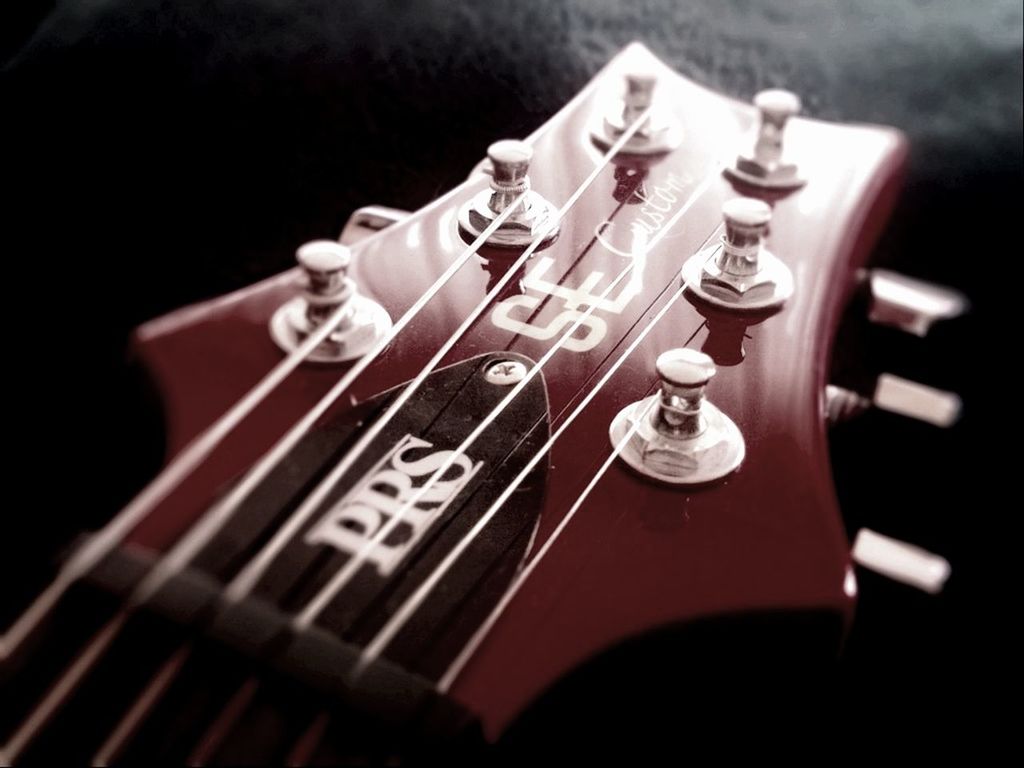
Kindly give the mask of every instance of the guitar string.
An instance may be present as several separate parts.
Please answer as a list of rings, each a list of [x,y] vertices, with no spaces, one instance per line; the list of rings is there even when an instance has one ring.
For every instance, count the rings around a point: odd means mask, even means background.
[[[301,732],[288,751],[285,763],[290,768],[308,765],[313,758],[315,751],[326,734],[331,718],[328,711],[322,709],[313,719],[309,726]]]
[[[107,737],[90,761],[90,765],[100,768],[110,765],[118,756],[121,747],[133,733],[137,725],[172,683],[187,660],[193,648],[192,643],[186,643],[178,648],[164,663]]]
[[[257,677],[250,677],[238,688],[210,725],[203,733],[198,742],[185,760],[185,764],[193,768],[204,766],[214,758],[217,750],[225,737],[239,717],[241,717],[252,703],[258,691],[260,682]]]
[[[13,654],[49,613],[71,585],[90,571],[120,543],[140,521],[184,481],[253,410],[317,348],[346,316],[348,308],[342,305],[293,351],[282,360],[220,418],[197,436],[137,495],[108,523],[79,547],[63,565],[55,578],[0,638],[0,663]],[[525,192],[472,243],[403,315],[383,338],[352,366],[331,392],[337,397],[341,395],[427,303],[476,252],[525,198]]]
[[[66,670],[0,751],[6,762],[13,761],[56,710],[116,637],[128,613],[123,609],[88,642],[82,653]],[[340,396],[436,293],[481,246],[526,197],[524,192],[490,225],[401,317],[384,337],[349,369],[320,403],[292,428],[292,432],[308,429],[336,397]],[[117,518],[120,527],[115,532],[106,527],[96,536],[102,539],[97,546],[88,546],[79,551],[84,553],[75,569],[63,568],[58,577],[16,624],[13,643],[0,648],[0,661],[18,647],[52,608],[68,588],[114,549],[133,526],[124,522],[130,518],[122,513]],[[159,580],[152,578],[160,566],[159,562],[136,587],[129,599],[129,611],[153,594],[169,577],[162,572]],[[285,373],[294,369],[329,333],[334,315],[284,361],[297,360]],[[219,505],[214,505],[206,514],[160,562],[172,556],[181,548],[190,546],[198,529],[202,534],[210,525],[210,516],[219,513]],[[282,368],[280,364],[239,403],[247,399]],[[289,437],[290,433],[284,436],[264,458],[272,454]],[[129,521],[134,525],[149,509],[143,509]],[[339,323],[345,313],[343,306],[335,312]],[[248,473],[234,490],[246,484]],[[257,399],[241,418],[259,404]],[[92,660],[80,665],[81,658]],[[117,628],[112,632],[107,631],[113,626]],[[232,498],[230,494],[221,503]]]
[[[10,760],[14,760],[62,704],[66,698],[112,642],[123,623],[122,614],[118,614],[87,645],[82,654],[62,675],[39,704],[24,721],[0,754]],[[407,400],[422,381],[500,292],[604,169],[649,117],[653,108],[647,108],[609,149],[582,184],[559,210],[555,218],[514,263],[444,346],[412,384],[400,395]],[[129,612],[143,602],[186,565],[235,510],[216,505],[159,561],[136,588],[123,611]],[[323,413],[318,413],[314,419],[304,418],[276,445],[275,449],[307,422],[311,425]],[[382,418],[389,420],[404,402],[396,401]],[[346,457],[365,448],[375,435],[361,445],[357,444]],[[322,405],[324,412],[334,400],[324,405],[325,397],[310,413],[316,412]],[[209,512],[218,512],[215,526]],[[91,659],[86,664],[80,664],[83,658]],[[495,229],[501,224],[497,221],[491,224]],[[106,631],[113,625],[118,627],[112,632]],[[263,551],[275,543],[276,536]],[[262,460],[257,466],[270,464]],[[292,524],[294,514],[285,525]],[[485,240],[483,233],[477,240]],[[226,591],[225,597],[232,598]]]
[[[309,627],[323,610],[354,577],[376,547],[380,546],[404,519],[411,509],[431,492],[440,480],[469,449],[475,442],[514,401],[546,365],[621,282],[635,272],[640,259],[635,258],[613,279],[596,298],[591,299],[585,312],[579,313],[575,321],[524,376],[474,429],[417,491],[404,500],[392,517],[375,532],[316,595],[307,604],[291,622],[297,632]],[[673,216],[668,226],[660,232],[644,247],[644,258],[670,228],[687,212],[714,180],[716,175],[713,170]]]
[[[405,600],[361,652],[352,676],[357,677],[385,650],[399,630],[403,627],[423,603],[441,579],[523,481],[561,435],[607,382],[613,374],[667,310],[666,306],[652,321],[639,337],[616,362],[613,366],[534,456],[527,465],[470,530],[448,553],[441,562],[419,586],[412,595]],[[677,221],[685,210],[696,198],[692,196],[687,205],[673,216],[668,225],[652,239],[646,250],[651,250]],[[716,178],[713,170],[701,185],[699,192],[703,193]],[[668,306],[673,305],[689,285],[684,281]],[[714,232],[705,240],[705,244],[714,236]]]
[[[409,511],[432,491],[443,476],[461,459],[477,440],[515,400],[550,360],[576,332],[596,308],[596,302],[602,301],[635,269],[633,265],[625,268],[600,294],[584,313],[580,313],[578,317],[527,373],[449,455],[420,488],[403,501],[397,511],[381,526],[307,603],[291,622],[295,631],[300,632],[308,628],[337,595],[351,580],[371,555],[404,520]]]

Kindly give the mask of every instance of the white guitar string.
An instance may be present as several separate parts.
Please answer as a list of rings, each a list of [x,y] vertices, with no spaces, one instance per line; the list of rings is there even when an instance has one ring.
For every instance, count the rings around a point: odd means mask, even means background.
[[[554,542],[571,520],[590,492],[617,457],[639,427],[641,422],[637,421],[611,453],[566,515],[525,568],[519,574],[503,595],[501,600],[474,633],[437,683],[437,689],[441,694],[446,693],[465,665],[526,580]],[[314,727],[320,726],[320,732],[324,731],[323,719],[329,716],[323,712],[306,731],[312,731]],[[653,401],[640,416],[645,416],[654,405]],[[668,301],[671,307],[682,291]],[[647,334],[645,329],[639,341]],[[598,386],[603,386],[603,380]]]
[[[500,600],[484,621],[476,630],[439,680],[437,686],[439,692],[446,693],[507,607],[568,525],[601,479],[636,433],[645,417],[656,404],[652,401],[633,425],[616,445],[562,519],[528,563],[517,575]],[[605,376],[609,378],[632,352],[649,331],[684,293],[688,283],[684,284],[669,298],[668,302]],[[717,229],[705,240],[705,246],[715,236]],[[597,386],[598,390],[605,384],[603,379]]]
[[[292,622],[297,632],[306,629],[357,573],[375,548],[380,545],[403,520],[410,510],[432,490],[435,485],[468,450],[542,370],[554,355],[574,336],[575,332],[620,283],[634,272],[638,263],[636,259],[620,272],[588,306],[585,312],[579,313],[575,321],[524,376],[474,429],[416,492],[402,502],[401,506],[387,522],[378,529],[308,603]],[[675,214],[665,231],[688,211],[707,188],[715,174],[713,172],[690,196]],[[645,248],[644,256],[661,237],[655,237]]]
[[[112,730],[91,760],[90,765],[99,768],[108,766],[118,758],[121,749],[152,707],[160,698],[171,684],[189,657],[192,650],[192,643],[186,643],[178,648],[160,667]]]
[[[56,712],[80,681],[97,662],[116,637],[127,621],[128,613],[120,612],[99,631],[63,673],[0,750],[0,765],[11,766],[39,730]]]
[[[360,675],[387,647],[397,633],[418,609],[441,579],[497,512],[565,430],[578,416],[586,405],[607,382],[611,376],[655,324],[684,292],[688,285],[684,282],[668,305],[660,311],[648,326],[605,375],[535,455],[527,465],[470,530],[421,584],[399,607],[362,651],[354,671],[354,676]],[[669,221],[667,225],[646,245],[646,253],[651,250],[704,191],[708,189],[717,176],[715,171],[721,166],[718,163],[687,202]]]
[[[61,676],[40,703],[23,722],[16,733],[0,753],[6,760],[14,760],[17,756],[45,724],[115,638],[125,619],[126,613],[119,613],[93,639],[83,652]],[[164,556],[135,589],[129,600],[129,609],[143,602],[186,565],[189,560],[200,550],[234,511],[218,504],[205,515],[168,554]],[[434,366],[469,328],[475,320],[511,279],[601,172],[648,118],[652,108],[647,108],[608,151],[596,167],[558,212],[554,220],[517,260],[477,307],[469,321],[463,323],[446,345],[447,349],[433,358],[428,366]],[[302,425],[308,424],[295,441],[297,441],[322,413],[311,419],[307,417],[298,423],[264,458],[276,453],[276,449]],[[479,248],[483,241],[493,233],[503,220],[500,216],[474,242],[473,247]],[[502,213],[509,215],[521,201],[521,196]],[[397,401],[385,415],[387,419],[401,407]],[[314,409],[313,414],[322,404],[324,412],[334,400],[324,405],[325,397]],[[340,389],[341,381],[327,396]],[[214,512],[218,514],[215,525],[211,520]],[[274,464],[288,452],[284,451],[280,457],[275,457]],[[262,460],[252,470],[266,463]],[[424,380],[431,369],[425,369]],[[350,453],[359,449],[358,443]],[[295,518],[293,514],[286,526]],[[250,477],[248,472],[242,482]]]
[[[232,580],[225,591],[226,599],[237,601],[248,595],[288,542],[309,519],[326,497],[371,445],[442,360],[496,298],[610,162],[648,118],[652,109],[648,108],[609,150],[573,194],[558,211],[555,217],[506,272],[415,378],[404,389],[396,401],[377,419],[352,448],[299,506],[272,538]]]

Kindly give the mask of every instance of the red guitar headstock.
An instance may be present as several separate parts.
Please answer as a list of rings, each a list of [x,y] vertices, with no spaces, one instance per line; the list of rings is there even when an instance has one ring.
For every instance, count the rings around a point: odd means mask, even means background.
[[[827,612],[848,623],[856,589],[827,461],[825,392],[830,347],[840,313],[892,203],[905,153],[904,140],[892,129],[827,124],[800,116],[796,99],[781,90],[761,94],[756,107],[718,96],[674,73],[640,45],[630,46],[526,143],[501,143],[466,182],[414,215],[369,208],[357,214],[342,237],[349,250],[324,242],[302,250],[302,269],[142,326],[135,347],[165,398],[171,473],[100,538],[92,562],[78,558],[78,579],[105,562],[104,586],[217,638],[299,677],[329,678],[356,700],[403,673],[453,696],[495,736],[545,688],[602,651],[657,628],[723,615],[780,610]],[[167,606],[196,573],[210,586],[203,610]],[[247,393],[274,370],[280,372],[246,402]],[[274,618],[263,636],[260,610]],[[315,659],[332,659],[329,674]]]

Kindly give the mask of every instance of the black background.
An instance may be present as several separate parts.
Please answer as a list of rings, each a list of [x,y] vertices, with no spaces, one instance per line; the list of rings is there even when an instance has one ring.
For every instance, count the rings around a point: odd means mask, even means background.
[[[834,431],[834,471],[849,531],[866,526],[922,545],[951,559],[954,575],[942,596],[929,597],[862,571],[858,620],[819,711],[843,750],[895,741],[907,753],[966,745],[983,750],[1004,727],[995,699],[1018,693],[1005,659],[1013,600],[1004,594],[1015,560],[1011,530],[1019,503],[1011,485],[999,492],[1016,456],[1016,346],[1007,323],[1018,294],[1021,164],[1021,11],[1019,3],[893,0],[732,2],[591,2],[576,0],[474,3],[247,0],[243,2],[112,1],[42,6],[7,25],[2,80],[8,430],[8,492],[4,515],[5,619],[32,590],[75,531],[99,525],[159,466],[159,417],[125,360],[125,339],[134,325],[187,303],[230,291],[290,266],[297,243],[336,235],[355,206],[378,203],[414,210],[460,181],[494,138],[524,136],[557,111],[623,44],[638,38],[683,74],[722,93],[746,99],[762,87],[785,86],[802,94],[806,112],[825,119],[884,123],[906,131],[913,147],[905,191],[875,261],[965,290],[975,307],[967,318],[941,325],[924,341],[865,326],[862,315],[850,316],[834,369],[844,382],[867,389],[882,370],[962,393],[966,406],[961,424],[945,432],[877,413]],[[619,711],[619,741],[642,739],[684,754],[685,737],[659,735]],[[545,738],[612,740],[610,729],[585,726],[545,732]],[[808,737],[796,722],[779,736],[782,748]],[[615,713],[618,690],[605,687],[600,706]],[[660,726],[675,728],[670,705]]]

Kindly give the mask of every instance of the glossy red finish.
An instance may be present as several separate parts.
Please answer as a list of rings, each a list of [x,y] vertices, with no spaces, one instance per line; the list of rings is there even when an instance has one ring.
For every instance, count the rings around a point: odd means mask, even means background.
[[[707,395],[739,425],[747,442],[747,457],[740,470],[723,482],[701,489],[669,488],[646,481],[616,462],[458,677],[450,692],[480,716],[492,737],[553,681],[599,652],[650,628],[711,615],[762,608],[825,608],[850,618],[848,549],[831,480],[821,402],[832,337],[856,268],[861,264],[889,209],[906,149],[899,134],[883,128],[838,126],[797,118],[787,129],[787,141],[809,182],[804,188],[776,199],[767,246],[794,271],[796,293],[780,313],[748,327],[742,364],[721,365]],[[723,201],[738,194],[717,164],[733,160],[757,118],[751,107],[714,95],[664,68],[658,94],[683,122],[685,138],[680,149],[649,167],[647,195],[670,214],[706,179],[706,190],[637,268],[634,294],[620,312],[595,311],[608,325],[603,339],[590,352],[559,351],[544,369],[555,428],[660,307],[663,290],[675,291],[681,264],[716,230]],[[271,312],[297,289],[291,273],[220,300],[185,310],[139,329],[137,351],[156,377],[166,404],[172,452],[214,419],[281,358],[266,331]],[[655,383],[654,359],[668,347],[704,345],[708,331],[695,305],[680,299],[553,448],[548,494],[533,552],[544,542],[611,451],[606,431],[617,410],[645,395]],[[477,176],[421,212],[356,247],[354,275],[363,291],[381,301],[396,319],[465,248],[456,230],[456,207],[487,183]],[[214,457],[133,534],[134,541],[164,548],[200,514],[218,488],[246,467],[327,390],[345,368],[304,366],[219,449]],[[593,272],[604,273],[596,294],[630,262],[599,243],[584,251],[606,219],[605,240],[630,248],[629,222],[642,216],[640,204],[617,207],[615,166],[607,167],[566,218],[558,241],[532,259],[554,258],[549,280],[577,287]],[[637,46],[624,52],[574,101],[532,138],[536,153],[530,173],[534,188],[559,205],[570,197],[601,156],[588,140],[587,126],[600,104],[618,88],[626,57],[649,55]],[[486,292],[488,273],[476,259],[466,265],[342,400],[343,407],[412,378]],[[451,353],[449,362],[505,347],[539,359],[552,343],[516,335],[493,324],[490,309]],[[533,324],[543,326],[565,308],[561,299],[548,301]]]

